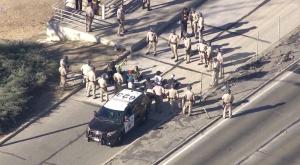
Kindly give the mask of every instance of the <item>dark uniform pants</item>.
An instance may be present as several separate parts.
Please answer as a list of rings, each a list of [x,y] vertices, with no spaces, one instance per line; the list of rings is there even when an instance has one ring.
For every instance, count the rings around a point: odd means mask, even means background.
[[[75,0],[75,2],[76,10],[80,10],[81,12],[82,8],[82,0]]]
[[[86,30],[87,32],[91,32],[92,30],[91,31],[91,27],[93,19],[94,18],[86,17]]]

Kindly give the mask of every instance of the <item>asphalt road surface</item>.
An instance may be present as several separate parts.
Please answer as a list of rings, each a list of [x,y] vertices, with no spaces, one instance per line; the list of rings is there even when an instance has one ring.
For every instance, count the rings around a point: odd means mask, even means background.
[[[48,115],[41,118],[16,136],[11,139],[1,146],[0,147],[0,165],[31,165],[35,164],[62,165],[86,165],[101,164],[121,150],[133,141],[142,135],[148,130],[155,125],[156,121],[149,119],[146,124],[132,131],[129,136],[126,136],[122,145],[118,147],[111,148],[107,146],[103,146],[93,142],[87,142],[85,135],[85,131],[88,123],[93,116],[93,111],[100,108],[97,106],[78,101],[74,98],[81,93],[78,93],[71,97],[50,113]]]
[[[300,119],[300,72],[300,68],[298,65],[295,71],[288,71],[259,92],[246,103],[237,108],[235,113],[232,119],[226,119],[221,121],[205,133],[200,135],[181,149],[176,152],[161,164],[178,165],[183,164],[187,165],[212,164],[216,165],[225,164],[287,164],[300,164],[299,152],[300,148],[299,131],[291,131],[288,136],[278,136],[283,132],[289,132],[287,130],[297,124]],[[270,156],[275,153],[277,156]]]

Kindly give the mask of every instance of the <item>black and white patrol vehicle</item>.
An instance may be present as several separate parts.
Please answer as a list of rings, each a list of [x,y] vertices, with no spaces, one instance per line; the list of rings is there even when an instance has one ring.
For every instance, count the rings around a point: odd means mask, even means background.
[[[124,89],[118,93],[114,96],[103,106],[102,106],[98,112],[95,111],[94,118],[90,122],[86,131],[86,136],[89,141],[94,141],[111,146],[117,145],[121,143],[124,136],[126,134],[131,130],[137,125],[142,123],[147,120],[148,114],[148,110],[151,105],[150,99],[146,95],[141,92],[127,89]]]

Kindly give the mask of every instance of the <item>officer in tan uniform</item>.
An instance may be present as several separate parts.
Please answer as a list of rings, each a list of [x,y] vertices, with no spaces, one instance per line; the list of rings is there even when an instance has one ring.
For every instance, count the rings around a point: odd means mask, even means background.
[[[66,84],[67,72],[66,68],[64,66],[60,66],[58,72],[59,70],[60,76],[60,87],[64,90]]]
[[[192,30],[194,31],[192,31],[194,36],[196,37],[194,38],[197,38],[198,28],[199,17],[200,17],[199,13],[194,10],[194,12],[193,10],[191,17],[192,15],[192,28],[193,26]]]
[[[215,58],[213,58],[212,69],[213,67],[212,74],[212,86],[214,86],[218,85],[219,77],[219,67],[220,69],[219,65],[219,61]]]
[[[204,19],[202,14],[200,11],[199,15],[198,26],[199,37],[199,41],[201,39],[203,39],[204,24]]]
[[[94,17],[94,11],[92,7],[92,3],[88,3],[88,5],[86,9],[86,32],[91,32],[91,30],[92,32],[91,27]]]
[[[216,57],[219,63],[219,76],[221,79],[224,75],[224,70],[223,63],[224,61],[223,56],[219,48],[217,50],[217,56]]]
[[[170,59],[174,59],[175,57],[175,62],[178,61],[178,52],[177,50],[179,42],[179,37],[176,33],[174,29],[173,32],[170,34],[168,42],[169,45],[173,54],[173,57]]]
[[[188,116],[192,115],[191,114],[192,106],[195,101],[195,97],[193,92],[190,90],[192,89],[191,85],[188,85],[187,88],[187,90],[184,94],[184,96],[182,102],[183,107],[182,108],[182,114],[185,114],[187,109],[188,109]]]
[[[200,41],[197,46],[198,48],[198,49],[200,60],[201,61],[197,64],[199,65],[203,64],[203,59],[205,60],[205,64],[207,65],[207,61],[206,54],[207,45],[205,44],[203,39],[200,39]]]
[[[188,34],[185,34],[184,42],[185,48],[185,59],[187,64],[190,63],[191,48],[191,39]]]
[[[212,70],[212,50],[211,43],[209,42],[206,47],[206,58],[207,60],[206,67],[210,68],[207,70],[210,71]]]
[[[96,78],[95,67],[92,67],[92,70],[89,71],[87,75],[88,79],[88,86],[86,94],[87,97],[91,96],[90,95],[90,90],[92,90],[93,94],[93,99],[97,98],[96,97]]]
[[[229,118],[233,117],[232,116],[232,104],[234,100],[234,96],[231,94],[231,90],[229,88],[227,92],[227,93],[222,96],[223,106],[224,108],[223,113],[223,117],[225,120],[227,112],[229,113]]]
[[[172,84],[171,84],[171,89],[166,92],[167,97],[171,107],[171,109],[175,114],[175,108],[176,110],[175,104],[176,106],[176,101],[179,97],[179,95],[176,89],[174,89],[174,85]]]
[[[122,90],[122,86],[123,82],[124,82],[123,77],[120,72],[120,70],[118,70],[113,76],[115,88],[115,93],[116,93]]]
[[[83,76],[83,80],[86,85],[86,90],[88,86],[88,76],[87,75],[90,70],[92,70],[91,61],[89,60],[87,60],[87,63],[82,65],[81,70]]]
[[[165,90],[160,83],[157,83],[153,88],[153,90],[155,94],[155,108],[157,112],[161,113],[160,106],[163,101],[163,95],[165,94]]]
[[[105,78],[105,74],[102,74],[100,78],[99,77],[98,82],[100,89],[100,98],[102,103],[103,101],[103,97],[105,94],[105,99],[106,103],[109,99],[108,97],[108,93],[107,86],[108,86]]]
[[[117,13],[117,20],[119,25],[118,28],[118,35],[122,35],[121,34],[123,35],[125,32],[124,24],[125,22],[125,15],[123,7],[123,5],[122,5],[118,8]]]
[[[146,55],[150,53],[150,49],[153,48],[153,52],[155,57],[156,55],[156,50],[158,39],[157,35],[152,28],[149,29],[151,30],[147,32],[146,40],[147,40],[149,46],[148,47],[148,51],[147,49]]]
[[[68,56],[64,56],[61,60],[60,58],[60,66],[62,66],[66,68],[68,68]]]

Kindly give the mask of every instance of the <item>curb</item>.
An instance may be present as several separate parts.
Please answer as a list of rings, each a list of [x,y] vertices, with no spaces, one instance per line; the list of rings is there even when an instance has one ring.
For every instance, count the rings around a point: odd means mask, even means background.
[[[80,85],[80,86],[71,91],[70,93],[65,96],[55,103],[45,110],[41,112],[36,116],[32,118],[28,121],[23,124],[18,128],[14,131],[12,132],[0,139],[0,146],[2,145],[9,140],[28,127],[33,123],[39,119],[43,116],[48,113],[53,109],[57,107],[58,105],[62,103],[70,97],[82,89],[83,89],[83,85]],[[118,62],[121,60],[125,59],[130,53],[129,51],[126,51],[122,53],[118,58],[114,60],[114,62]]]
[[[208,127],[215,123],[223,117],[220,116],[210,122],[206,125],[194,133],[187,137],[184,141],[179,144],[174,148],[160,158],[154,162],[153,161],[152,165],[156,165],[160,163],[176,151],[192,140],[195,137],[206,130]],[[300,58],[299,58],[293,62],[286,67],[274,76],[272,77],[253,91],[244,97],[243,97],[238,101],[243,100],[250,98],[252,96],[267,85],[277,78],[289,69],[293,67],[295,65],[300,61]],[[209,96],[208,94],[207,97]]]

